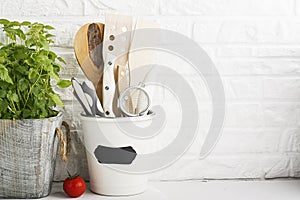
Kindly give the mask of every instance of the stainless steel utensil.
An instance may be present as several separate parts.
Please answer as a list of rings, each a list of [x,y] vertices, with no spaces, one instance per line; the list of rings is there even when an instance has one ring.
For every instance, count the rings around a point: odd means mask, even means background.
[[[81,85],[79,81],[73,77],[71,80],[72,81],[72,85],[74,90],[73,93],[76,98],[81,105],[85,112],[87,116],[93,116],[93,113],[91,108],[89,104],[87,99],[86,98]]]
[[[145,114],[148,110],[150,106],[150,98],[147,91],[144,89],[144,85],[145,84],[141,83],[137,86],[132,86],[125,89],[120,95],[118,101],[119,106],[121,110],[125,115],[130,117],[137,116],[141,116]],[[128,101],[131,100],[132,104],[133,104],[133,108],[130,107]]]
[[[93,114],[96,115],[102,116],[103,117],[105,116],[104,113],[102,106],[99,99],[98,99],[96,91],[92,83],[93,82],[88,81],[84,81],[82,84],[82,88],[87,99]]]
[[[104,113],[100,102],[98,98],[97,99],[97,95],[92,83],[88,81],[84,82],[81,84],[77,79],[73,77],[72,80],[72,84],[74,89],[73,93],[76,98],[79,102],[84,110],[87,116],[94,116],[98,115],[100,116],[104,116]]]

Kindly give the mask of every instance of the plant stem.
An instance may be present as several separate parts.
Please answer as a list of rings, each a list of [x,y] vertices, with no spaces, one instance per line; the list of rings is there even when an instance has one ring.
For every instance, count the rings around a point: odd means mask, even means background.
[[[11,111],[15,114],[16,114],[17,109],[16,108],[13,101],[9,100],[10,102],[11,109],[8,105],[8,109],[9,107]]]
[[[26,99],[25,101],[25,105],[24,103],[23,109],[25,109],[29,98],[32,92],[33,87],[37,84],[40,78],[42,73],[42,69],[41,69],[38,77],[34,84],[31,85],[33,86],[31,86]]]

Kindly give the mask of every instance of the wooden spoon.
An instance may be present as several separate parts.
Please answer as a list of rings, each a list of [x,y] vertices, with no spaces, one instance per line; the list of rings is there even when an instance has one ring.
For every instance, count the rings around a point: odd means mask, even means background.
[[[103,64],[102,49],[102,45],[104,34],[104,24],[100,23],[88,23],[83,26],[77,31],[74,42],[74,49],[77,60],[81,68],[85,75],[93,84],[96,90],[99,99],[101,103],[103,98],[102,91],[102,86]]]

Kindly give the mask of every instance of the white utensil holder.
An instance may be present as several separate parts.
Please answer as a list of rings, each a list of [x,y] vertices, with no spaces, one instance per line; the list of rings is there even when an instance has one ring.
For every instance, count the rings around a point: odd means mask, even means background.
[[[147,126],[151,121],[154,114],[135,117],[105,118],[101,117],[88,117],[81,114],[81,119],[84,138],[84,144],[86,148],[90,180],[90,190],[95,193],[103,195],[107,195],[118,196],[139,194],[146,190],[148,178],[146,174],[138,174],[123,172],[114,169],[118,164],[113,163],[105,164],[99,161],[95,153],[96,149],[102,146],[110,148],[131,147],[135,150],[138,155],[145,145],[139,145],[136,140],[125,134],[120,127],[129,123],[133,123],[137,126]]]

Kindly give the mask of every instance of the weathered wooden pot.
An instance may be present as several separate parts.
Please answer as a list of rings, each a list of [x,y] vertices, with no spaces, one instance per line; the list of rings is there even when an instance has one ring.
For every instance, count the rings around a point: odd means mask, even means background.
[[[11,120],[0,120],[0,198],[40,198],[49,195],[51,189],[57,151],[59,140],[58,136],[62,137],[60,127],[61,127],[62,121],[62,113],[59,113],[57,116],[49,118],[41,119]]]

